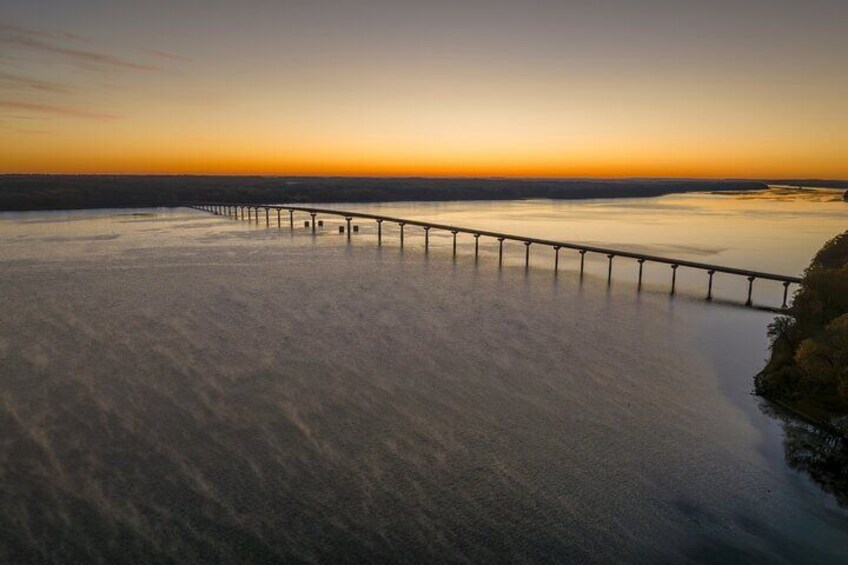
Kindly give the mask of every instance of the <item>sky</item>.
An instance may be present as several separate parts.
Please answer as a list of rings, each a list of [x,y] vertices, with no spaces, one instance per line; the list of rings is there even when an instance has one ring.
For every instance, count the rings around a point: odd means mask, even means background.
[[[392,1],[388,0],[158,1],[5,0],[0,7],[0,172],[141,173],[609,177],[653,176],[775,178],[848,178],[848,4],[845,0],[627,1],[512,0]]]

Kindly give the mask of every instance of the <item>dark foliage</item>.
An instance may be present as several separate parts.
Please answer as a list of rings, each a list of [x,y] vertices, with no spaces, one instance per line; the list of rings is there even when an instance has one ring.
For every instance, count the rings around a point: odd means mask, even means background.
[[[820,415],[848,414],[848,231],[830,240],[818,253],[805,272],[803,281],[788,315],[777,318],[769,327],[772,355],[765,369],[756,379],[756,390],[760,394]]]
[[[766,188],[766,184],[751,181],[692,180],[686,179],[570,179],[552,180],[530,179],[431,178],[291,177],[72,175],[1,175],[0,180],[0,211],[29,210],[175,206],[188,202],[209,201],[251,203],[283,203],[494,200],[533,198],[568,199],[626,197],[647,197],[679,192],[721,190],[753,190]]]

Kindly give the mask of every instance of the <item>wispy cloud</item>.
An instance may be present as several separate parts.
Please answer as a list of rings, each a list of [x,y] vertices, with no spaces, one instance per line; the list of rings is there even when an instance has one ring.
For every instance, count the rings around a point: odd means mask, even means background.
[[[146,52],[148,54],[161,59],[177,61],[192,61],[191,58],[161,50],[148,49]]]
[[[59,117],[66,117],[86,119],[100,121],[111,121],[120,119],[120,116],[57,105],[45,103],[39,103],[9,100],[0,100],[0,108],[17,111],[30,112]]]
[[[0,43],[13,47],[21,48],[56,55],[82,64],[147,71],[161,71],[160,67],[134,61],[109,54],[48,41],[47,39],[70,39],[76,42],[82,41],[77,35],[64,32],[43,32],[35,30],[28,30],[3,24],[0,28]]]
[[[45,92],[61,94],[69,92],[70,89],[66,86],[55,82],[42,80],[35,78],[25,76],[7,72],[0,70],[0,87],[12,87],[23,88]]]

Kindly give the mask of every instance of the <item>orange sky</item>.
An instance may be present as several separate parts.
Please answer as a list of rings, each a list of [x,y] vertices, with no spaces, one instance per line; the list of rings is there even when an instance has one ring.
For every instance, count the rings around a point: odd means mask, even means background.
[[[257,1],[252,10],[190,2],[178,7],[156,1],[139,8],[105,9],[98,2],[56,3],[50,11],[13,1],[0,26],[0,172],[57,172],[410,175],[796,177],[848,178],[848,73],[844,73],[845,34],[829,29],[848,16],[845,2],[813,1],[801,12],[789,2],[752,2],[748,8],[669,7],[661,2],[645,2],[638,11],[621,1],[600,9],[541,2],[534,8],[519,9],[506,1],[405,5],[375,0],[359,3],[317,2],[312,6]]]

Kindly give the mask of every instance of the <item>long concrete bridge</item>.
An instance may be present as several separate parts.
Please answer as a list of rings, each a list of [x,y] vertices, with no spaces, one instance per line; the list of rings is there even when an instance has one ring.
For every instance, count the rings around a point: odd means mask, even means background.
[[[505,241],[522,242],[525,246],[525,267],[529,269],[531,245],[536,245],[550,248],[554,251],[553,266],[555,272],[559,267],[560,249],[576,250],[580,256],[580,275],[583,276],[586,254],[604,255],[608,260],[607,282],[612,283],[613,263],[615,258],[634,259],[638,265],[638,288],[642,287],[643,269],[646,262],[668,265],[671,269],[670,294],[674,294],[676,289],[677,269],[681,267],[703,271],[707,276],[706,300],[713,300],[713,280],[716,273],[746,278],[748,283],[745,305],[752,306],[754,283],[758,279],[776,281],[783,284],[783,310],[787,307],[790,285],[800,283],[801,279],[796,277],[644,254],[622,250],[528,237],[450,225],[358,212],[290,205],[261,205],[212,202],[185,204],[190,208],[244,220],[260,222],[263,214],[266,225],[270,226],[273,215],[278,227],[282,227],[283,213],[287,213],[289,226],[293,231],[295,224],[295,213],[306,213],[311,218],[304,223],[315,233],[318,215],[327,215],[345,218],[346,225],[339,228],[350,240],[352,231],[351,223],[354,218],[376,221],[378,245],[382,245],[382,223],[398,224],[400,231],[400,248],[404,243],[404,227],[409,226],[423,227],[425,238],[425,251],[429,251],[429,239],[430,229],[451,232],[453,253],[456,257],[458,234],[471,234],[475,241],[475,258],[479,257],[479,238],[486,237],[495,239],[499,242],[498,260],[499,266],[503,266],[503,246]]]

